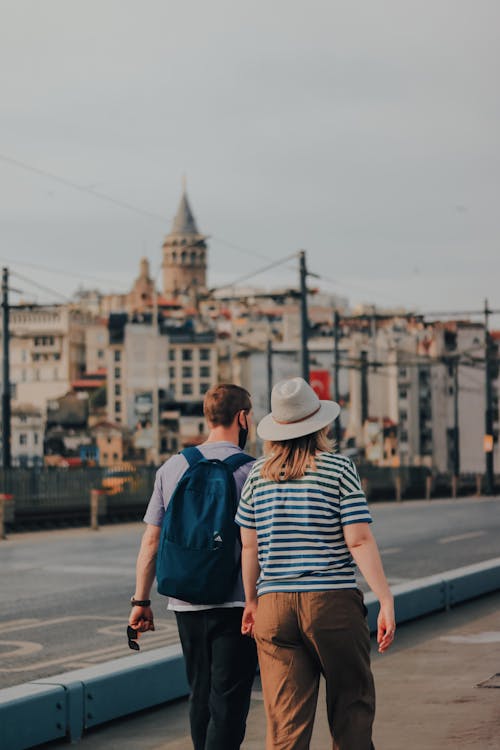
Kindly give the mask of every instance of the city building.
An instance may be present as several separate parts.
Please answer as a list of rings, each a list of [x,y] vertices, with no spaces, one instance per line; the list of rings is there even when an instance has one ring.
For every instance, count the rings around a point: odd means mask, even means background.
[[[97,450],[97,459],[100,466],[107,467],[122,463],[125,459],[129,459],[131,454],[132,444],[130,431],[122,425],[109,422],[104,420],[95,424],[91,429],[91,433],[94,437]]]
[[[44,444],[44,433],[45,425],[42,410],[32,405],[18,404],[12,409],[11,420],[11,456],[12,466],[27,467],[43,466]]]
[[[29,403],[45,411],[47,401],[65,394],[71,387],[71,382],[79,377],[85,371],[85,329],[92,319],[91,315],[67,305],[21,305],[10,307],[10,377],[14,403]]]

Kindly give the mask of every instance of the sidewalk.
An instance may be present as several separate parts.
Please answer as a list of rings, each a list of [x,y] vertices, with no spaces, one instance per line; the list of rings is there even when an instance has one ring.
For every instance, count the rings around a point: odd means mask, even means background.
[[[376,682],[378,706],[374,737],[377,750],[492,750],[499,747],[500,727],[500,694],[497,689],[476,686],[500,671],[500,592],[461,606],[447,613],[442,613],[400,626],[394,647],[382,657],[373,649],[373,668]],[[86,734],[78,746],[85,750],[192,750],[188,734],[187,700],[178,702],[105,725]],[[247,735],[241,750],[262,750],[265,746],[265,721],[259,686],[256,682],[248,722]],[[321,695],[311,750],[324,750],[331,745]],[[65,747],[65,743],[55,742],[42,746],[46,750]]]

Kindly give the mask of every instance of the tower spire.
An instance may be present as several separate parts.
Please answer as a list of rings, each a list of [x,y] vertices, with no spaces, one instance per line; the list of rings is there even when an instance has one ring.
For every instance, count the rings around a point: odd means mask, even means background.
[[[206,236],[199,232],[196,222],[187,197],[185,176],[183,176],[183,189],[176,215],[173,220],[171,231],[167,236],[163,244],[163,290],[166,295],[186,294],[196,300],[199,292],[206,289],[206,255],[207,251]]]
[[[183,190],[177,212],[172,225],[172,234],[185,235],[199,234],[198,230],[187,196],[185,189],[183,185]]]

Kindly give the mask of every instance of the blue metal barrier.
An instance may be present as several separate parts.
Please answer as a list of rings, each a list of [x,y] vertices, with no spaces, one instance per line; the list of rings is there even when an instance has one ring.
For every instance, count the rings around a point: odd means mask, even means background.
[[[80,738],[84,730],[117,718],[185,696],[189,693],[180,646],[175,645],[118,659],[92,667],[73,671],[10,688],[0,690],[0,750],[25,750],[45,742],[65,737],[73,741]],[[442,611],[458,603],[500,590],[500,557],[490,560],[392,587],[398,624],[438,611]],[[365,597],[371,633],[375,632],[378,605],[372,593]]]

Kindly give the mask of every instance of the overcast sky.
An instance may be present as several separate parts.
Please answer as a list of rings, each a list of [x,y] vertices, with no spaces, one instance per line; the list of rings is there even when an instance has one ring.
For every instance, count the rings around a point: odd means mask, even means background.
[[[304,247],[311,271],[323,274],[322,289],[348,297],[351,302],[434,310],[479,308],[486,297],[500,309],[500,102],[498,81],[500,66],[500,4],[495,0],[306,0],[196,0],[0,0],[0,174],[1,262],[25,277],[68,296],[80,285],[126,291],[137,274],[140,256],[147,255],[156,276],[161,260],[161,246],[176,210],[185,173],[189,198],[200,230],[209,235],[209,284],[227,283]],[[12,163],[5,157],[126,203],[146,213],[127,210]],[[257,284],[297,283],[293,264],[254,278]],[[45,299],[51,296],[16,278],[26,297]],[[52,274],[23,264],[41,265]]]

